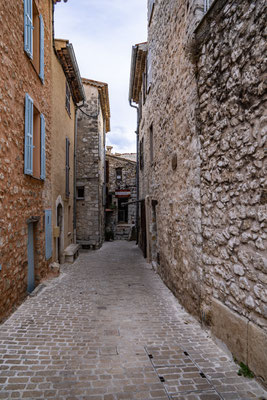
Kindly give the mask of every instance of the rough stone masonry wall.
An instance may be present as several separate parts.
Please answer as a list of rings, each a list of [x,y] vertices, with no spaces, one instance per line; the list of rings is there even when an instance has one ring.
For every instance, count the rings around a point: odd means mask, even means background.
[[[109,180],[108,187],[109,193],[113,193],[113,204],[117,205],[117,201],[115,197],[115,191],[120,188],[121,189],[129,189],[131,192],[131,196],[129,199],[125,199],[125,202],[130,201],[136,201],[136,162],[128,160],[118,157],[106,154],[106,159],[109,163]],[[118,221],[117,209],[111,213],[113,215],[107,214],[107,226],[115,232],[115,227]],[[136,203],[128,206],[128,223],[130,224],[135,223],[136,213]],[[116,178],[116,168],[122,168],[122,180],[118,186]]]
[[[140,139],[144,138],[144,169],[140,171],[140,200],[148,196],[153,200],[159,201],[156,207],[157,235],[150,235],[155,226],[151,209],[147,215],[151,230],[149,234],[150,248],[154,247],[153,240],[157,242],[157,259],[160,263],[158,271],[165,282],[172,290],[184,306],[195,314],[199,314],[201,297],[201,283],[202,275],[201,252],[202,239],[201,232],[200,183],[200,168],[199,143],[196,130],[195,109],[197,101],[197,91],[194,66],[190,59],[187,49],[189,40],[192,35],[197,23],[203,14],[203,3],[199,1],[159,0],[155,2],[154,13],[148,32],[148,48],[152,55],[152,69],[153,73],[152,84],[144,106],[140,132]],[[153,123],[154,161],[150,162],[150,151],[149,128]]]
[[[90,118],[79,110],[78,115],[77,154],[77,186],[83,185],[85,189],[85,199],[76,201],[77,223],[77,242],[83,244],[98,247],[102,244],[103,239],[101,233],[99,208],[101,200],[99,194],[99,120],[99,105],[98,89],[84,84],[86,95],[86,102],[83,108],[86,114],[90,115]]]
[[[36,1],[38,8],[44,19],[45,31],[45,81],[43,85],[30,60],[24,52],[24,17],[23,2],[0,2],[0,110],[0,263],[2,267],[0,274],[0,319],[8,314],[26,295],[28,266],[27,257],[27,238],[28,232],[27,219],[33,216],[37,216],[41,219],[35,225],[35,272],[36,284],[47,272],[49,263],[45,261],[45,247],[43,217],[45,208],[51,208],[50,165],[51,154],[50,139],[51,124],[50,119],[51,112],[50,108],[51,54],[52,49],[51,38],[52,5],[50,0]],[[45,182],[24,175],[24,116],[25,93],[29,93],[38,109],[46,116],[46,178]]]
[[[242,324],[243,332],[236,330],[237,341],[228,343],[232,348],[245,347],[242,351],[247,362],[246,344],[237,343],[243,340],[247,330],[246,323],[252,322],[267,331],[267,236],[266,232],[267,198],[266,140],[267,128],[266,93],[266,25],[267,5],[265,0],[249,1],[217,0],[197,31],[197,46],[200,52],[198,64],[198,88],[200,101],[199,112],[199,130],[202,147],[201,156],[201,193],[203,244],[203,256],[205,291],[203,299],[209,309],[212,299],[217,299],[231,310],[244,317]],[[262,344],[257,354],[260,360],[267,347],[266,336],[261,336]],[[212,324],[216,323],[216,317],[213,312]],[[215,328],[217,334],[227,336]],[[222,319],[224,312],[220,306]],[[267,369],[267,359],[263,368]],[[214,312],[219,311],[215,305]],[[227,326],[230,332],[232,326]]]

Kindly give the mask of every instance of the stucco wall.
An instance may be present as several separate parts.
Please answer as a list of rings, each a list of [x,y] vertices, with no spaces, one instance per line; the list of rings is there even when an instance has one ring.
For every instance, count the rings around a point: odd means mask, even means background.
[[[27,239],[28,231],[27,220],[32,216],[39,217],[39,221],[35,225],[35,270],[36,284],[47,273],[48,264],[44,255],[45,250],[43,218],[45,208],[51,208],[51,145],[50,141],[51,129],[51,117],[50,101],[51,95],[49,83],[51,79],[51,53],[52,49],[51,38],[52,4],[50,0],[40,1],[36,1],[40,12],[43,16],[45,28],[45,80],[43,85],[29,58],[24,51],[24,17],[23,2],[0,2],[0,21],[1,25],[0,40],[0,62],[1,66],[0,83],[0,263],[2,267],[0,274],[0,318],[7,314],[26,295],[28,266],[27,257]],[[44,114],[46,121],[46,182],[24,175],[24,142],[25,96],[26,92],[30,95],[39,111]]]
[[[53,226],[57,226],[57,203],[62,204],[64,217],[62,223],[63,232],[62,233],[61,248],[62,252],[69,244],[73,242],[73,200],[74,196],[73,192],[74,186],[74,143],[75,121],[75,107],[71,96],[70,101],[70,116],[65,108],[66,92],[66,78],[60,62],[53,51],[52,56],[52,137],[51,141],[53,150],[52,155],[52,214]],[[66,196],[66,138],[70,140],[69,155],[70,170],[69,173],[69,197]],[[56,237],[53,240],[53,260],[57,260],[56,241]]]

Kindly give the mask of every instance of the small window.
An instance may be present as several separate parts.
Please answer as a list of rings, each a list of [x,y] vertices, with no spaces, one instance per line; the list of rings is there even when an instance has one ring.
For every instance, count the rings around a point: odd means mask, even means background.
[[[71,114],[70,107],[70,91],[68,83],[66,81],[66,101],[65,103],[66,109],[69,115]]]
[[[84,199],[85,193],[85,187],[83,186],[78,186],[77,189],[77,199]]]
[[[154,158],[154,144],[153,129],[153,125],[152,123],[149,129],[150,143],[150,159],[151,163],[153,162]]]
[[[122,179],[122,168],[116,168],[116,178],[117,182],[120,182]]]

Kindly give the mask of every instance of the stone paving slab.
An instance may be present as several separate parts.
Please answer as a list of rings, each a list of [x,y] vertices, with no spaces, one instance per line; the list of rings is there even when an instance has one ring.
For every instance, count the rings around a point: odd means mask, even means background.
[[[237,375],[238,366],[218,347],[196,321],[185,311],[143,258],[137,246],[131,242],[118,241],[106,244],[99,250],[82,253],[74,264],[64,266],[61,275],[52,281],[45,283],[45,287],[33,297],[29,297],[24,303],[0,328],[0,399],[113,400],[182,400],[267,399],[267,393],[257,382]]]

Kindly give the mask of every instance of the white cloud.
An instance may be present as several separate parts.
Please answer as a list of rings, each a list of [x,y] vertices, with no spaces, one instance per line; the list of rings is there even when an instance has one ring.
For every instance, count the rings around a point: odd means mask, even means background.
[[[111,131],[107,136],[107,143],[114,146],[114,151],[129,152],[135,152],[136,110],[130,108],[128,100],[131,54],[132,45],[146,40],[146,0],[69,0],[68,3],[58,3],[55,8],[55,37],[67,39],[73,44],[81,75],[87,78],[107,82],[109,86],[109,90],[111,109]]]

